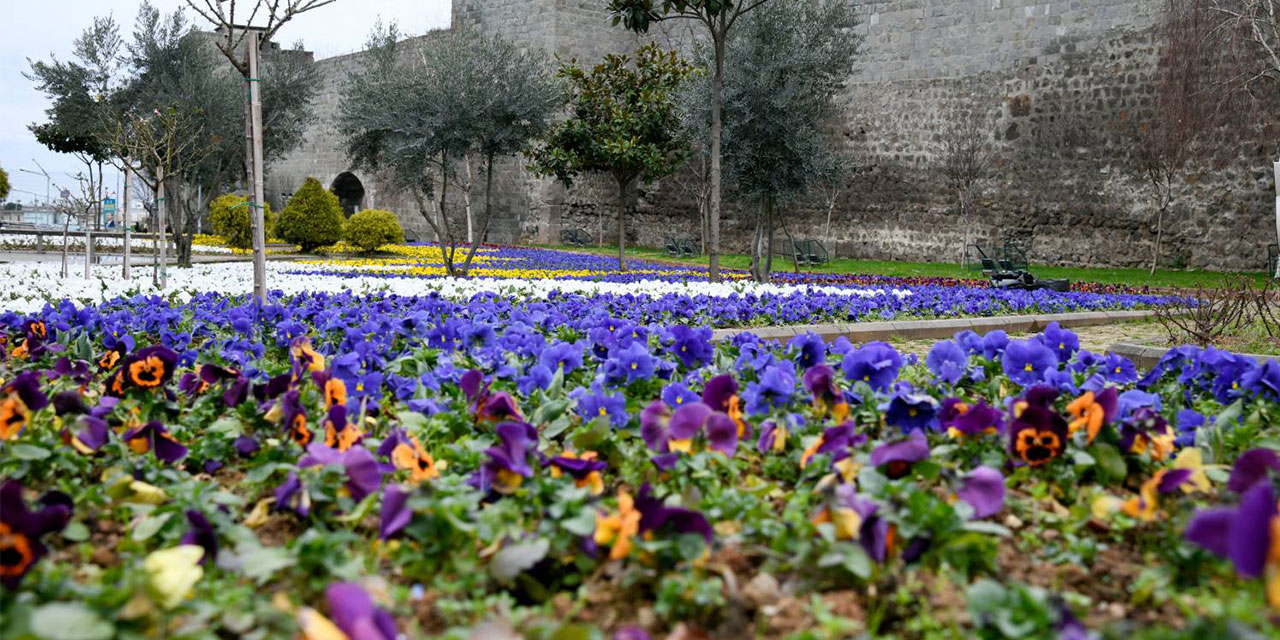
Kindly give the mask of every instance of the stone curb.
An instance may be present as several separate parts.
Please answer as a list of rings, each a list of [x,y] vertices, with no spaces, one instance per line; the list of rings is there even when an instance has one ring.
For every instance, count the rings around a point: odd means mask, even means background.
[[[1138,311],[1109,311],[966,318],[811,325],[797,325],[751,328],[721,329],[713,331],[713,341],[722,341],[742,333],[752,333],[765,340],[788,340],[796,335],[815,333],[828,343],[842,336],[856,343],[897,338],[909,340],[926,339],[947,339],[962,331],[971,330],[980,335],[1000,329],[1009,333],[1032,333],[1041,331],[1055,320],[1064,328],[1073,328],[1147,321],[1155,318],[1154,311]]]
[[[1159,361],[1170,350],[1162,347],[1153,347],[1127,343],[1117,343],[1108,347],[1107,354],[1116,354],[1129,359],[1138,367],[1142,369],[1149,369],[1155,366]],[[1275,356],[1239,353],[1234,355],[1252,358],[1262,363],[1270,359],[1280,359]]]

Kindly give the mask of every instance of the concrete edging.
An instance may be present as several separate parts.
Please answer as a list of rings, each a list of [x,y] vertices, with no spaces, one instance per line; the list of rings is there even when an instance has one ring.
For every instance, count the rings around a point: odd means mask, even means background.
[[[796,335],[815,333],[828,342],[843,336],[854,343],[898,338],[907,340],[926,339],[947,339],[962,331],[971,330],[980,335],[999,329],[1010,333],[1032,333],[1040,331],[1056,320],[1063,328],[1074,328],[1147,321],[1155,318],[1155,311],[1143,310],[1139,311],[1108,311],[944,319],[809,325],[793,325],[752,328],[718,329],[713,332],[713,341],[722,341],[742,333],[751,333],[763,339],[788,340]]]
[[[1117,343],[1108,347],[1107,353],[1123,356],[1133,362],[1138,368],[1147,369],[1154,367],[1169,350],[1168,348],[1146,346],[1128,343]],[[1240,353],[1235,355],[1256,359],[1260,364],[1270,359],[1280,359],[1276,356]]]

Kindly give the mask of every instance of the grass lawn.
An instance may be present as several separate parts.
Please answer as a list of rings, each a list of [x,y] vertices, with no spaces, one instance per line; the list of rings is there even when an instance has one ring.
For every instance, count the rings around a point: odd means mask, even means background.
[[[1033,264],[1030,271],[1043,278],[1057,279],[1160,288],[1207,286],[1220,286],[1230,274],[1215,272],[1183,270],[1158,270],[1154,276],[1148,275],[1148,269],[1056,267]],[[961,265],[952,263],[858,260],[841,258],[834,260],[820,268],[806,268],[806,271],[821,273],[854,273],[905,277],[916,276],[964,278],[982,278],[982,273],[964,269]],[[648,248],[627,248],[628,256],[657,259],[686,264],[707,266],[707,257],[703,256],[687,259],[671,258],[663,250]],[[617,253],[616,245],[599,247],[552,246],[548,248],[613,256]],[[749,268],[750,258],[744,254],[722,254],[721,263],[723,268],[744,269]],[[792,270],[792,264],[784,258],[775,257],[774,264],[775,270]],[[1265,281],[1265,273],[1247,274],[1259,284]]]

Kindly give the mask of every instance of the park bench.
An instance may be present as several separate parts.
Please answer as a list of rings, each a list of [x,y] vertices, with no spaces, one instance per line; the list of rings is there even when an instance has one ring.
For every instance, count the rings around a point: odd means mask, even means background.
[[[562,230],[562,240],[565,245],[584,247],[592,243],[592,238],[590,234],[584,230],[579,228],[570,228]]]
[[[700,250],[692,238],[685,237],[681,238],[673,237],[667,237],[664,241],[664,249],[669,256],[679,258],[691,258],[700,255]]]
[[[792,258],[797,266],[820,266],[826,264],[830,258],[828,251],[822,243],[815,239],[804,239],[793,242],[793,247]]]

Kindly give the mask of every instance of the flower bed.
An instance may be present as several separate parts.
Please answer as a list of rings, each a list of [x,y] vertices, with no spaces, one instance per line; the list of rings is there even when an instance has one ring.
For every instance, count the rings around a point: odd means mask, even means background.
[[[615,257],[539,248],[485,244],[477,253],[474,277],[575,279],[627,283],[656,279],[671,282],[705,281],[707,276],[707,268],[656,260],[629,259],[630,272],[618,272]],[[429,278],[446,276],[439,246],[425,245],[388,245],[381,250],[397,255],[393,258],[358,258],[317,260],[304,263],[312,266],[308,273],[320,272],[343,276],[377,276],[395,278]],[[921,286],[984,288],[991,286],[987,280],[921,276],[903,277],[857,274],[794,272],[778,270],[772,274],[773,281],[780,284],[798,285],[874,287],[895,288]],[[1148,289],[1083,282],[1072,282],[1072,292],[1112,294],[1146,294]],[[747,271],[727,269],[722,272],[726,280],[746,280],[751,277]]]
[[[618,637],[789,637],[1012,638],[1088,638],[1091,629],[1113,637],[1188,638],[1275,637],[1280,575],[1275,452],[1265,448],[1280,417],[1280,367],[1194,349],[1176,350],[1144,377],[1127,360],[1079,351],[1076,336],[1055,326],[1030,341],[966,334],[938,343],[921,363],[884,344],[825,343],[811,335],[772,345],[747,334],[720,345],[670,311],[638,308],[636,299],[551,295],[544,299],[415,297],[313,292],[258,305],[206,292],[179,304],[142,296],[88,308],[67,304],[0,316],[0,560],[0,635],[6,638],[217,637],[397,638],[452,633],[449,637]]]

